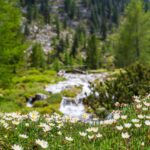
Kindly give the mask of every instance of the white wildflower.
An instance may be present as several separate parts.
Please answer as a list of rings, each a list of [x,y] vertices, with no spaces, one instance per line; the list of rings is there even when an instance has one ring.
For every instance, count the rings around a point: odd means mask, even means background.
[[[149,116],[144,116],[147,118],[145,119],[150,119],[150,114]]]
[[[99,133],[95,136],[98,138],[101,138],[102,136],[103,135]]]
[[[92,132],[92,130],[93,129],[89,128],[85,130],[88,132]]]
[[[143,105],[139,104],[137,105],[136,106],[137,110],[138,109],[142,108],[142,106]]]
[[[146,120],[145,123],[147,126],[150,126],[150,121],[148,120]]]
[[[40,145],[43,149],[49,148],[48,147],[48,142],[43,140],[37,139],[36,142],[36,144]]]
[[[125,128],[129,128],[133,125],[130,123],[126,123],[124,124]]]
[[[19,145],[14,144],[12,147],[13,150],[23,150],[23,148]]]
[[[134,100],[136,103],[140,103],[141,102],[139,98],[140,97],[134,96],[133,95]]]
[[[29,123],[25,123],[25,126],[28,127],[29,127]]]
[[[98,128],[94,127],[96,128],[93,127],[92,130],[94,133],[98,132]]]
[[[144,115],[141,114],[139,115],[138,116],[139,119],[144,119]]]
[[[141,124],[135,124],[134,123],[135,127],[139,128],[143,125]]]
[[[144,146],[146,144],[143,142],[142,141],[141,146]]]
[[[20,134],[19,137],[27,139],[28,137],[28,136],[24,134]]]
[[[122,138],[127,139],[131,136],[127,133],[129,132],[124,132],[126,133],[122,133]]]
[[[144,105],[148,107],[150,107],[150,103],[146,102],[143,102]]]
[[[122,115],[121,118],[122,119],[124,120],[127,119],[127,115]]]
[[[113,117],[116,121],[117,120],[120,118],[120,114],[116,113],[113,115]]]
[[[94,135],[90,135],[92,136],[88,135],[88,137],[90,140],[94,138]]]
[[[62,132],[60,131],[56,133],[59,135],[62,135]]]
[[[73,140],[73,138],[69,137],[65,137],[66,140],[72,142]]]
[[[31,112],[29,114],[29,118],[34,122],[38,121],[40,116],[38,112],[36,111]]]
[[[85,132],[79,132],[80,136],[82,136],[84,137],[88,134]]]
[[[137,123],[141,120],[137,119],[132,119],[131,121],[134,123]]]
[[[123,126],[116,126],[117,130],[123,130]]]
[[[13,123],[11,124],[18,125],[21,123],[17,120],[18,121],[15,120],[11,122]]]

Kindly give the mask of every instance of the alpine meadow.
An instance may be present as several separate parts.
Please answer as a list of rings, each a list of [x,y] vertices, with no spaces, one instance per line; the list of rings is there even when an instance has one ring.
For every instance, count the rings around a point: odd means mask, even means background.
[[[0,150],[100,150],[150,150],[150,0],[0,0]]]

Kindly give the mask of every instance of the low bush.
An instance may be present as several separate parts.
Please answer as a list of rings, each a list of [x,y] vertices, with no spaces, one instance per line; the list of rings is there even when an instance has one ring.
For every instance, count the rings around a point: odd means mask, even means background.
[[[115,107],[115,103],[117,102],[122,103],[128,103],[126,104],[132,103],[132,96],[135,95],[144,95],[150,91],[150,68],[147,66],[146,66],[139,64],[135,64],[131,66],[127,68],[126,68],[124,72],[120,72],[120,73],[114,80],[114,77],[111,81],[110,79],[103,82],[97,83],[97,86],[91,85],[93,90],[91,95],[85,100],[84,101],[85,104],[91,107],[94,111],[96,114],[98,108],[103,107],[109,110]]]

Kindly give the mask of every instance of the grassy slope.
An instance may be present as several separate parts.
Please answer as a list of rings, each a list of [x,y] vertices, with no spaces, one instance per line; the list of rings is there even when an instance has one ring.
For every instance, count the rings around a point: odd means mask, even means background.
[[[38,70],[33,69],[25,72],[19,72],[12,80],[12,86],[8,89],[0,89],[0,111],[3,112],[22,111],[28,111],[33,109],[28,109],[24,106],[26,105],[25,98],[26,97],[34,96],[37,93],[43,93],[48,95],[49,96],[51,95],[45,91],[44,88],[45,86],[49,84],[53,84],[65,79],[58,77],[55,71],[48,70],[43,72],[38,71]],[[58,108],[59,107],[59,103],[57,100],[55,104],[53,101],[54,108]],[[37,108],[40,112],[40,110],[42,111],[42,108]],[[57,98],[57,95],[56,98],[53,96],[52,100]],[[43,109],[45,111],[46,108]],[[48,110],[49,108],[49,107],[47,108]],[[51,107],[53,106],[49,106]]]

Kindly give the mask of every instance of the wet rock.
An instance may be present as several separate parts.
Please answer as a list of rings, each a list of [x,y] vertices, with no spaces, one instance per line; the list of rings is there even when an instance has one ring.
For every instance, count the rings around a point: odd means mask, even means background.
[[[33,103],[37,101],[43,100],[47,98],[47,95],[41,93],[37,93],[36,95],[32,97],[26,98],[27,103],[27,107],[32,107]]]

